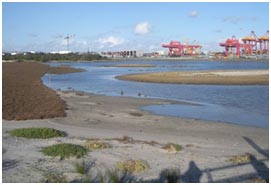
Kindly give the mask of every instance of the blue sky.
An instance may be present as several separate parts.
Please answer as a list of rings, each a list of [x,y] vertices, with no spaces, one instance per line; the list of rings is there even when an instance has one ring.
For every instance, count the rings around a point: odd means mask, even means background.
[[[264,2],[258,3],[235,3],[231,2],[221,3],[195,3],[186,3],[182,2],[168,3],[98,3],[91,2],[77,3],[32,3],[8,3],[2,3],[2,46],[3,51],[43,51],[47,52],[54,51],[66,50],[67,42],[64,38],[67,34],[74,35],[70,40],[70,50],[75,51],[114,51],[125,49],[131,49],[149,51],[163,50],[161,43],[167,43],[171,40],[175,40],[183,42],[196,43],[203,45],[202,51],[214,50],[216,51],[224,49],[218,46],[219,43],[234,35],[239,38],[249,35],[253,29],[258,36],[264,35],[269,27],[269,14],[268,3]]]

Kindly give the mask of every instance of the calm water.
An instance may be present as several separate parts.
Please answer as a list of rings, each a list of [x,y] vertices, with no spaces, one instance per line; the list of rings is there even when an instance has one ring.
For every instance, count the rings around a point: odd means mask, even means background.
[[[70,89],[113,96],[121,96],[120,91],[124,92],[123,96],[127,96],[142,98],[146,97],[151,98],[156,98],[185,101],[196,103],[197,105],[154,105],[142,107],[142,109],[159,114],[184,117],[188,118],[201,119],[226,122],[235,124],[250,125],[268,128],[268,122],[269,96],[268,92],[269,86],[263,85],[247,86],[200,85],[161,84],[155,83],[147,83],[123,81],[113,78],[116,76],[125,74],[167,71],[180,71],[203,70],[232,69],[269,69],[268,62],[218,62],[184,61],[180,62],[174,61],[130,61],[124,63],[144,63],[157,65],[156,67],[142,68],[133,68],[107,67],[113,65],[125,62],[117,62],[111,63],[107,62],[85,63],[48,63],[53,66],[62,65],[69,65],[76,68],[82,68],[87,70],[87,72],[61,75],[50,75],[50,82],[48,74],[43,77],[43,82],[48,86],[54,89],[66,90]],[[138,97],[138,93],[142,94]]]

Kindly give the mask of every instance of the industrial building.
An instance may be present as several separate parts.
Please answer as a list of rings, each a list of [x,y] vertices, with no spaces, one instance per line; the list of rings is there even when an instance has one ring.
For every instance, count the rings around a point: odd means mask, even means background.
[[[125,51],[115,51],[101,52],[101,55],[104,56],[111,58],[118,58],[122,57],[123,58],[125,57],[130,58],[137,57],[141,57],[143,56],[143,52],[141,51],[131,50],[127,50]]]

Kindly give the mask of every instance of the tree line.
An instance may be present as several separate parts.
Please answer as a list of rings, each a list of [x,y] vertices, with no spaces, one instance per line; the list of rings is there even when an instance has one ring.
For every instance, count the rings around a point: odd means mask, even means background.
[[[98,54],[88,53],[80,54],[82,53],[75,53],[61,54],[55,53],[57,54],[47,53],[24,53],[13,55],[12,55],[9,53],[4,53],[4,55],[2,55],[2,60],[14,60],[21,61],[28,60],[45,62],[50,61],[66,61],[64,60],[71,61],[83,61],[102,60],[107,59],[107,57],[104,57]]]

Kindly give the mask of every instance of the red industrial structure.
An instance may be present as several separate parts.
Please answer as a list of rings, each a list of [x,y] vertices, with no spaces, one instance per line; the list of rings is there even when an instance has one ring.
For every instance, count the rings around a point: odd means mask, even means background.
[[[246,55],[248,56],[253,54],[256,55],[260,55],[264,54],[269,55],[269,31],[267,31],[266,35],[258,38],[254,32],[253,30],[250,35],[251,36],[247,36],[242,39],[243,43],[240,43],[238,39],[234,36],[230,39],[227,39],[226,42],[218,44],[221,45],[219,46],[225,47],[225,54],[227,58],[230,54],[240,57],[240,55]]]
[[[269,30],[267,30],[266,35],[259,37],[258,40],[260,44],[260,54],[264,54],[269,55]]]
[[[202,46],[198,45],[181,44],[181,42],[177,41],[172,41],[168,44],[163,44],[162,47],[167,48],[169,48],[169,56],[179,56],[188,55],[193,56],[199,54],[200,54],[200,50]]]

